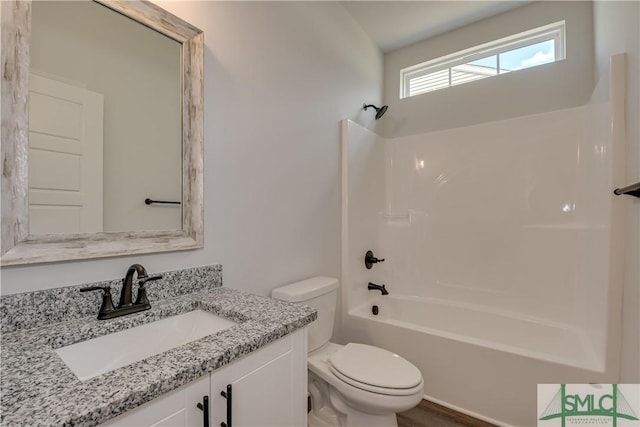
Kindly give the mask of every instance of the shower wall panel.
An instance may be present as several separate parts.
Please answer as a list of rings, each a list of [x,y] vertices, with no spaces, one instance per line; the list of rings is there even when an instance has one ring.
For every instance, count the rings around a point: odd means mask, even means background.
[[[401,293],[445,299],[575,324],[581,315],[574,308],[586,284],[578,282],[578,266],[582,243],[601,233],[606,226],[606,212],[591,197],[592,182],[603,178],[591,176],[598,171],[598,159],[609,142],[604,134],[599,141],[591,141],[603,132],[589,132],[586,125],[591,110],[600,106],[587,106],[490,123],[388,140],[386,211],[381,214],[386,221],[381,229],[383,249],[390,260],[379,270],[391,288],[401,289]],[[605,295],[606,287],[601,287],[599,292],[591,292],[591,298],[598,301]],[[592,264],[591,269],[601,268]]]
[[[344,120],[341,125],[342,141],[349,141],[342,144],[343,167],[342,172],[342,216],[348,219],[342,223],[343,236],[360,236],[353,239],[342,239],[342,282],[353,283],[353,286],[342,286],[342,304],[346,301],[361,301],[367,297],[367,284],[371,279],[364,265],[364,254],[370,249],[376,254],[380,254],[379,212],[384,211],[385,191],[385,148],[384,139],[367,129],[349,120]]]

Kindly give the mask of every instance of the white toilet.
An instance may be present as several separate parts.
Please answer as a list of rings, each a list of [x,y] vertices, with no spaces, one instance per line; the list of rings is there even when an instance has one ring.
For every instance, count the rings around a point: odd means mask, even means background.
[[[353,343],[341,345],[330,342],[334,323],[338,290],[338,280],[330,277],[315,277],[272,290],[272,298],[295,303],[309,305],[318,311],[318,319],[309,325],[308,338],[308,362],[309,376],[308,389],[313,407],[308,418],[309,427],[343,426],[348,427],[397,427],[396,413],[407,410],[417,405],[422,398],[424,384],[420,371],[412,364],[398,355],[377,347]]]

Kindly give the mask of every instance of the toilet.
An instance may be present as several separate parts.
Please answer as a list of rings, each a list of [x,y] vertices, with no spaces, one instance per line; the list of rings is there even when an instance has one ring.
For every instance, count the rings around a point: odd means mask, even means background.
[[[318,319],[309,325],[308,336],[308,389],[311,400],[311,410],[308,416],[308,427],[397,427],[396,413],[407,410],[417,405],[422,398],[424,383],[420,371],[407,360],[391,352],[378,347],[355,343],[341,345],[330,342],[333,329],[339,284],[337,279],[328,277],[315,277],[274,289],[271,298],[298,304],[305,304],[317,309]]]

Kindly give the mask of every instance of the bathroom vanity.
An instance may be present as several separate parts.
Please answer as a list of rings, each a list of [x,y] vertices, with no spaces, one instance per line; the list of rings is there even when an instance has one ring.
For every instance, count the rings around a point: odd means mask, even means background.
[[[297,306],[244,292],[221,287],[221,270],[213,266],[168,273],[148,288],[152,309],[108,320],[96,320],[100,297],[97,293],[82,293],[78,291],[83,285],[0,297],[0,310],[2,325],[0,368],[2,372],[0,426],[26,425],[123,426],[181,425],[205,426],[205,408],[209,413],[209,425],[229,424],[229,414],[233,425],[304,425],[306,421],[306,381],[307,325],[316,318],[316,311],[306,306]],[[195,310],[202,310],[237,323],[210,335],[83,380],[79,379],[58,355],[57,349],[171,318]],[[123,342],[118,348],[125,355],[132,343]],[[115,288],[120,281],[108,282]],[[228,409],[228,398],[230,390],[232,398]]]
[[[157,398],[152,401],[101,425],[113,427],[170,425],[175,426],[203,426],[205,417],[209,416],[209,425],[219,426],[223,423],[235,426],[300,426],[306,423],[305,401],[306,391],[306,379],[301,377],[306,375],[306,328],[295,332],[251,353],[180,388]],[[208,415],[203,409],[209,404]],[[229,395],[233,396],[229,402]]]
[[[25,1],[0,2],[3,27],[0,54],[2,81],[2,230],[0,266],[11,266],[198,249],[204,247],[204,33],[150,1],[111,1],[50,3]],[[222,287],[221,265],[170,272],[147,287],[148,302],[138,294],[134,304],[130,289],[116,306],[100,303],[100,292],[79,292],[110,289],[117,294],[123,283],[118,280],[2,296],[0,300],[0,426],[44,425],[51,426],[139,425],[306,425],[306,326],[316,318],[316,311]],[[74,114],[65,123],[94,118],[70,129],[89,129],[98,145],[91,145],[92,160],[79,159],[86,166],[70,168],[39,160],[29,135],[41,124],[28,113],[36,107],[37,80],[47,85],[46,98],[64,99],[80,89],[66,83],[74,82],[94,100],[86,108],[96,114]],[[89,360],[103,370],[84,377],[77,374],[56,352],[72,346],[201,310],[236,324],[142,356],[137,351],[164,341],[164,330],[158,327],[141,338],[127,336],[99,349],[117,350],[106,356],[107,351],[72,355],[83,370]],[[100,122],[102,109],[121,113],[137,127],[125,131],[127,137],[108,139],[115,134]],[[71,47],[53,42],[52,33],[87,46],[93,55],[127,74],[122,78]],[[157,91],[148,83],[171,69],[169,81],[156,87],[174,87],[175,102],[154,102],[150,96]],[[47,196],[61,220],[28,204],[36,200],[37,180],[47,181]],[[41,22],[55,15],[67,19],[100,35],[98,46],[89,44],[84,33],[75,33],[61,20]],[[73,203],[72,215],[61,209],[61,198],[68,199],[70,188],[84,190],[72,196],[91,195],[92,201]],[[141,54],[124,53],[124,47],[150,37],[167,49],[140,48]],[[55,186],[46,174],[72,170],[94,172],[88,177],[77,174]],[[140,213],[139,224],[116,225],[107,210],[123,213],[131,221],[133,208]],[[82,62],[76,65],[54,53],[53,47],[74,53]],[[76,141],[77,137],[46,128],[39,134]],[[57,105],[43,110],[42,117],[56,117],[54,124],[61,122],[55,114],[65,109]],[[142,184],[138,195],[128,190],[144,179],[153,182],[153,194]],[[168,214],[170,206],[174,221],[155,225],[151,218]],[[166,112],[171,119],[172,131],[157,130]],[[126,150],[120,155],[98,158],[122,143]],[[151,88],[149,96],[134,93],[123,85]],[[98,50],[108,39],[121,40],[121,44]],[[124,130],[123,120],[111,119],[113,129]],[[157,111],[134,104],[133,100],[150,102]],[[144,69],[141,80],[133,80],[132,69]],[[115,31],[110,38],[97,29],[101,25]],[[148,59],[150,52],[163,53],[155,62]],[[90,73],[80,73],[83,64],[91,64]],[[168,186],[159,182],[158,176],[170,177]],[[65,97],[58,96],[52,88],[64,88]],[[125,176],[122,171],[140,172],[135,178]],[[29,177],[29,166],[43,176]],[[161,145],[167,148],[169,156],[159,156]],[[152,153],[142,161],[133,153]],[[41,31],[62,28],[61,34]],[[107,52],[122,54],[118,58],[106,56]],[[108,203],[111,190],[117,203]],[[48,141],[43,150],[53,154]],[[160,70],[157,62],[169,64]]]

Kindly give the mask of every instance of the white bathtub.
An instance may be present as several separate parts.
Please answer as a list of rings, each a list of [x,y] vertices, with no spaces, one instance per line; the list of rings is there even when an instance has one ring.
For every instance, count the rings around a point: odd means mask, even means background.
[[[537,384],[552,383],[616,383],[617,374],[596,357],[585,333],[565,325],[549,323],[504,312],[492,312],[479,307],[467,306],[449,302],[397,295],[375,297],[348,312],[343,318],[343,337],[346,342],[361,342],[381,347],[397,353],[410,361],[420,369],[425,381],[425,399],[435,402],[500,426],[533,427],[537,425]],[[378,316],[372,314],[372,305],[378,305]]]
[[[514,312],[493,310],[480,306],[430,298],[396,295],[375,297],[351,311],[351,315],[379,323],[383,323],[409,329],[419,333],[432,335],[488,348],[521,356],[598,371],[602,371],[605,365],[598,357],[586,332],[570,325],[552,322],[542,319],[524,316]],[[378,307],[378,316],[371,313],[374,305]]]

